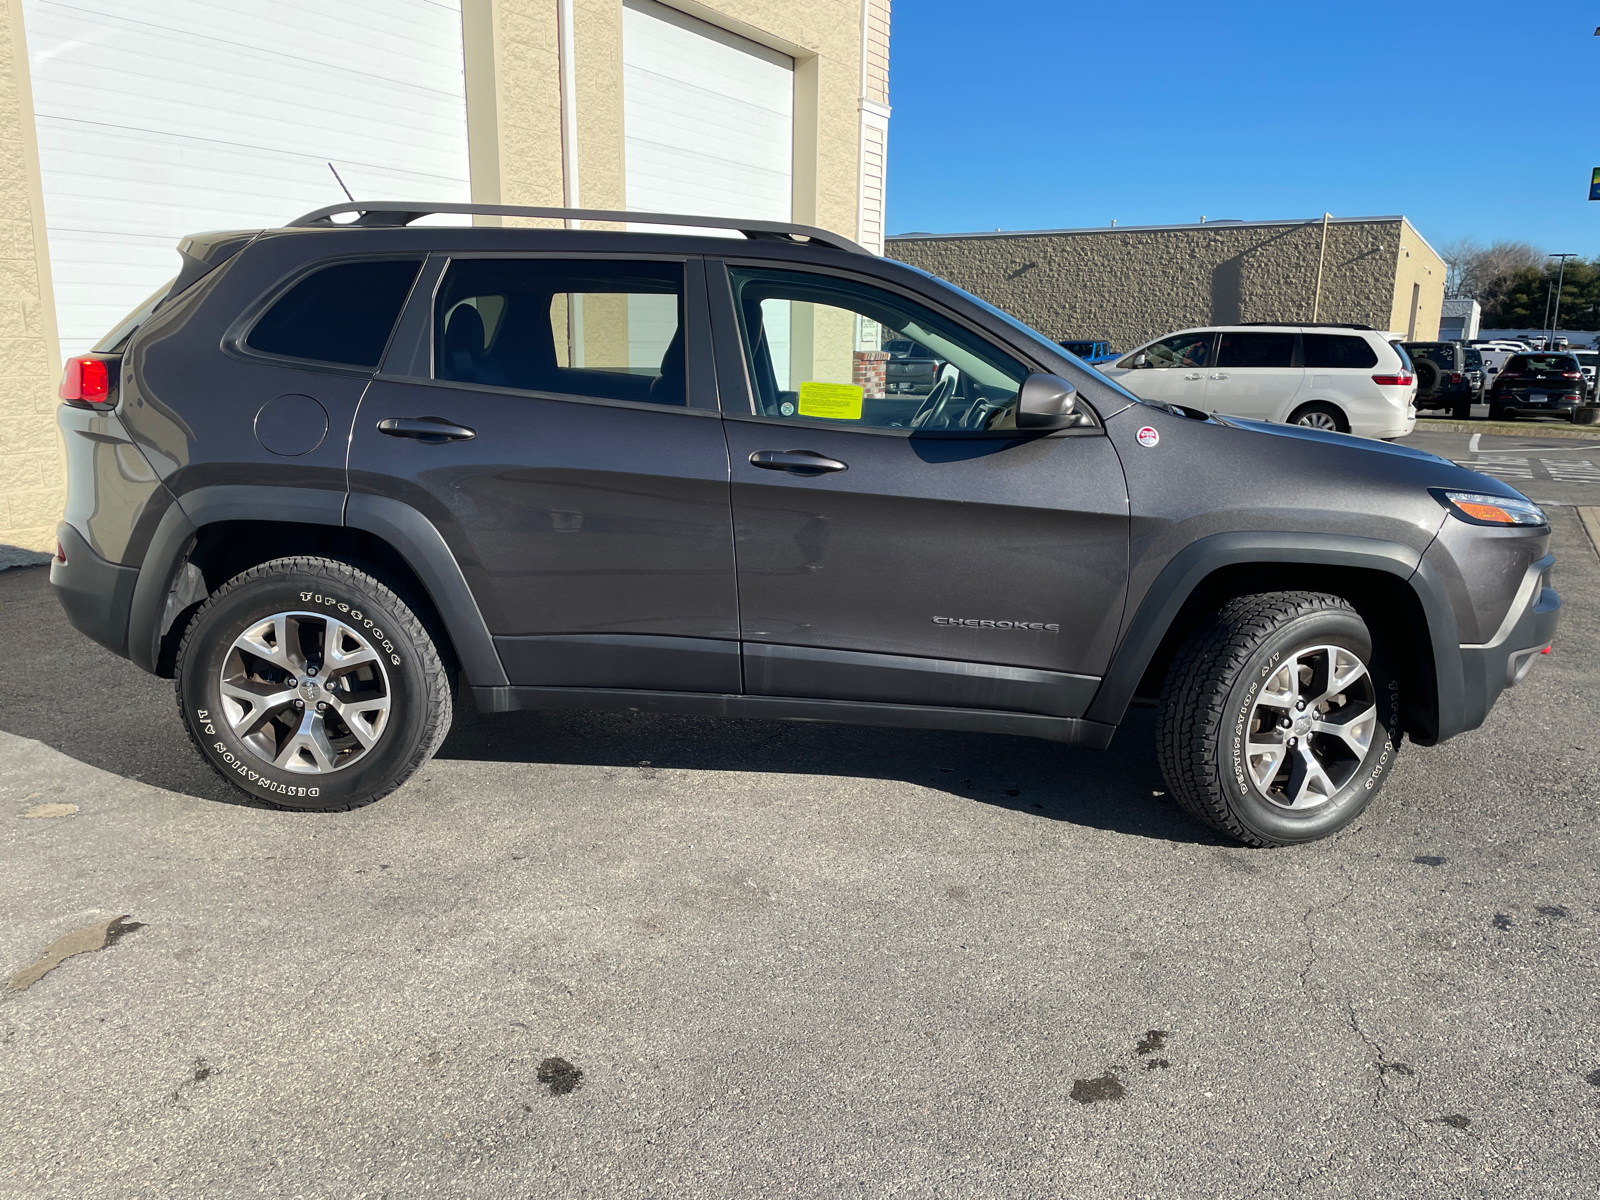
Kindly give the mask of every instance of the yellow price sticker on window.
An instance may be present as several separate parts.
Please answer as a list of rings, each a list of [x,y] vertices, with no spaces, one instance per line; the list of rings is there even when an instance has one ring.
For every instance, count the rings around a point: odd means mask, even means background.
[[[864,391],[862,386],[807,381],[800,383],[798,391],[798,411],[800,416],[846,420],[860,420],[862,416]]]

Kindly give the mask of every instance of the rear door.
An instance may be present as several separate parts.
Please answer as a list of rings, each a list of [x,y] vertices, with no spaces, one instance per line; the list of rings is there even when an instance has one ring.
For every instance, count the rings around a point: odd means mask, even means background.
[[[350,444],[350,490],[402,500],[435,524],[464,570],[513,685],[738,692],[736,601],[726,445],[717,408],[699,259],[465,255],[430,259],[380,373],[363,399]]]
[[[1222,331],[1218,337],[1214,367],[1207,375],[1205,406],[1209,411],[1249,418],[1267,420],[1286,416],[1303,383],[1304,371],[1298,364],[1296,352],[1298,335],[1295,330]]]
[[[887,286],[841,272],[783,270],[734,261],[724,288],[708,263],[718,338],[719,377],[731,460],[746,691],[755,694],[1081,715],[1109,659],[1124,599],[1128,532],[1126,491],[1119,459],[1098,426],[1042,436],[1015,429],[1016,394],[1030,367],[955,319]],[[889,393],[877,371],[884,342],[910,338],[943,363],[931,393]]]

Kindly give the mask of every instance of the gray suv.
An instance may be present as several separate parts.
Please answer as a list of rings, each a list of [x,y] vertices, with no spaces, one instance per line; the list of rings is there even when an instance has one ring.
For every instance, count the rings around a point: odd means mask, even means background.
[[[1032,330],[960,289],[818,229],[776,223],[495,206],[358,203],[316,211],[280,229],[206,234],[182,242],[180,275],[66,371],[59,417],[69,455],[69,498],[50,578],[72,623],[149,672],[175,678],[179,712],[201,754],[245,793],[292,809],[339,809],[372,801],[401,785],[441,744],[461,699],[484,709],[595,708],[987,731],[1104,748],[1136,699],[1159,703],[1159,757],[1174,797],[1198,818],[1253,846],[1307,842],[1348,825],[1386,779],[1404,735],[1428,745],[1473,728],[1550,643],[1558,617],[1544,513],[1505,484],[1430,455],[1318,430],[1212,416],[1178,404],[1140,400]],[[683,233],[520,227],[409,227],[433,212],[673,225]],[[910,341],[938,366],[923,388],[889,387],[887,346]]]

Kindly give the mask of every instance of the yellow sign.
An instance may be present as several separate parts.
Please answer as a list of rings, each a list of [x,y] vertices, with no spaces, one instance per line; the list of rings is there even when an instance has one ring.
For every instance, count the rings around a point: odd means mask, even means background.
[[[808,381],[800,383],[798,393],[798,413],[803,416],[831,419],[858,420],[862,418],[864,388],[860,386]]]

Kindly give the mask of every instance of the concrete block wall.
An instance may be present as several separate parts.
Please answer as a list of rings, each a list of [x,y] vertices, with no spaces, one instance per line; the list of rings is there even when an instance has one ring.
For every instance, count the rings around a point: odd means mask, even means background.
[[[1419,305],[1419,337],[1436,335],[1444,265],[1402,217],[1330,220],[1319,300],[1316,275],[1323,234],[1322,221],[1235,223],[1117,229],[953,235],[910,235],[889,239],[886,254],[957,283],[1055,339],[1104,339],[1122,351],[1182,327],[1260,321],[1310,321],[1315,306],[1320,321],[1358,323],[1405,333],[1406,326],[1392,324],[1402,289],[1408,314],[1414,274],[1437,263],[1438,294]]]
[[[59,357],[27,57],[20,0],[5,0],[8,22],[0,37],[0,557],[10,558],[7,547],[38,551],[54,549],[54,531],[65,502],[64,454],[56,424]]]

